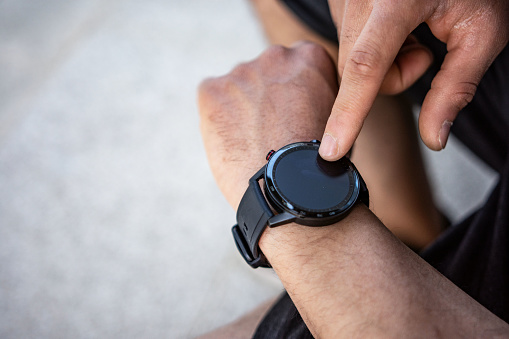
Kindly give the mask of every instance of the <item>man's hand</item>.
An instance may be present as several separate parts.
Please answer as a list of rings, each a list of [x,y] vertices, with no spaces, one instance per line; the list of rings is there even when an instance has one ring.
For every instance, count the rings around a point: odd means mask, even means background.
[[[341,86],[325,131],[319,154],[327,160],[335,160],[346,154],[356,139],[378,92],[393,94],[405,90],[422,75],[431,62],[431,54],[409,34],[420,24],[426,22],[435,36],[447,44],[448,53],[440,71],[436,76],[422,106],[419,122],[421,137],[426,145],[433,150],[439,150],[445,147],[450,128],[459,111],[471,101],[482,77],[490,65],[509,40],[509,0],[430,0],[426,1],[410,0],[329,0],[330,9],[337,26],[340,45],[338,61],[338,70],[341,77]]]
[[[290,224],[265,229],[259,243],[260,248],[268,259],[313,335],[323,338],[436,336],[451,337],[485,337],[509,334],[508,326],[443,277],[393,236],[366,206],[358,203],[344,219],[326,227],[307,227]],[[200,88],[199,100],[202,132],[211,167],[219,186],[232,206],[236,209],[247,187],[249,178],[264,164],[267,151],[295,141],[315,139],[322,134],[336,95],[337,86],[334,64],[322,48],[313,44],[305,43],[290,49],[273,47],[252,62],[240,66],[226,76],[205,81]]]
[[[199,105],[201,117],[201,129],[210,165],[219,187],[231,205],[236,209],[248,185],[248,179],[261,168],[265,162],[265,155],[272,149],[276,150],[288,143],[318,139],[322,134],[337,92],[337,83],[335,65],[323,48],[318,45],[310,43],[302,43],[290,49],[278,46],[271,47],[254,61],[239,66],[225,76],[204,81],[199,90]]]

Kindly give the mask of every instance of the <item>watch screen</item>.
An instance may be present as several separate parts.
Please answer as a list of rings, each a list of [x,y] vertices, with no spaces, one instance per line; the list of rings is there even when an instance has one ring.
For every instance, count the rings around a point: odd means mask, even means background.
[[[347,162],[341,159],[335,162],[329,162],[322,159],[319,155],[317,147],[299,147],[284,154],[279,158],[274,167],[273,177],[275,186],[280,195],[293,205],[307,210],[324,211],[336,208],[351,197],[354,185],[352,171]]]

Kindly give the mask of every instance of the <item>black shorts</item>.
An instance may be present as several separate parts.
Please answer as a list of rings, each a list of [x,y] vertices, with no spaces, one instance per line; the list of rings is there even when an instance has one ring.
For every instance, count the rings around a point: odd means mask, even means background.
[[[483,161],[499,173],[499,182],[491,193],[485,205],[459,224],[450,228],[420,255],[454,283],[504,321],[509,322],[509,163],[508,158],[509,134],[509,47],[506,46],[483,77],[473,101],[459,114],[452,127],[451,132]],[[254,338],[312,338],[311,334],[303,322],[288,294],[284,293],[280,299],[268,313],[259,325]],[[330,15],[327,0],[281,0],[307,26],[328,40],[337,43],[337,32]],[[446,46],[432,35],[426,24],[422,24],[413,33],[421,43],[425,44],[434,53],[434,63],[426,73],[408,91],[408,96],[421,105],[435,75],[439,70],[446,53]]]

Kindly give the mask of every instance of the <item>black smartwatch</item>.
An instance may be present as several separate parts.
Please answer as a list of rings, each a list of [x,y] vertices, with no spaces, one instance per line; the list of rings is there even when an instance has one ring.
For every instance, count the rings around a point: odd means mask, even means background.
[[[308,226],[324,226],[332,224],[345,217],[354,205],[360,201],[369,207],[369,196],[367,188],[361,176],[348,157],[344,157],[334,162],[329,162],[321,158],[318,152],[320,142],[316,140],[308,142],[300,142],[287,145],[277,151],[270,151],[267,155],[268,162],[249,180],[249,185],[240,203],[237,213],[237,223],[232,229],[233,236],[238,250],[249,265],[254,268],[261,267],[271,267],[269,263],[259,248],[258,243],[261,235],[267,226],[273,227],[292,222]],[[259,184],[259,179],[264,179],[264,195]]]

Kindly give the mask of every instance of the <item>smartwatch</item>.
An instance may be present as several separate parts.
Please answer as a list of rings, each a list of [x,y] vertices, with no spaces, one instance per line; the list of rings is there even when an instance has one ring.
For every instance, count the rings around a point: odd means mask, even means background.
[[[318,152],[320,143],[317,139],[309,142],[301,142],[293,143],[283,147],[277,151],[270,151],[267,155],[267,164],[260,169],[249,181],[249,185],[239,205],[237,213],[237,223],[232,229],[233,236],[238,250],[249,265],[254,268],[261,267],[272,267],[259,248],[258,243],[261,236],[266,227],[274,227],[292,222],[307,226],[324,226],[332,224],[344,218],[358,201],[369,207],[369,196],[367,188],[361,176],[349,158],[345,157],[331,163],[321,158]],[[264,178],[263,192],[258,182]]]

